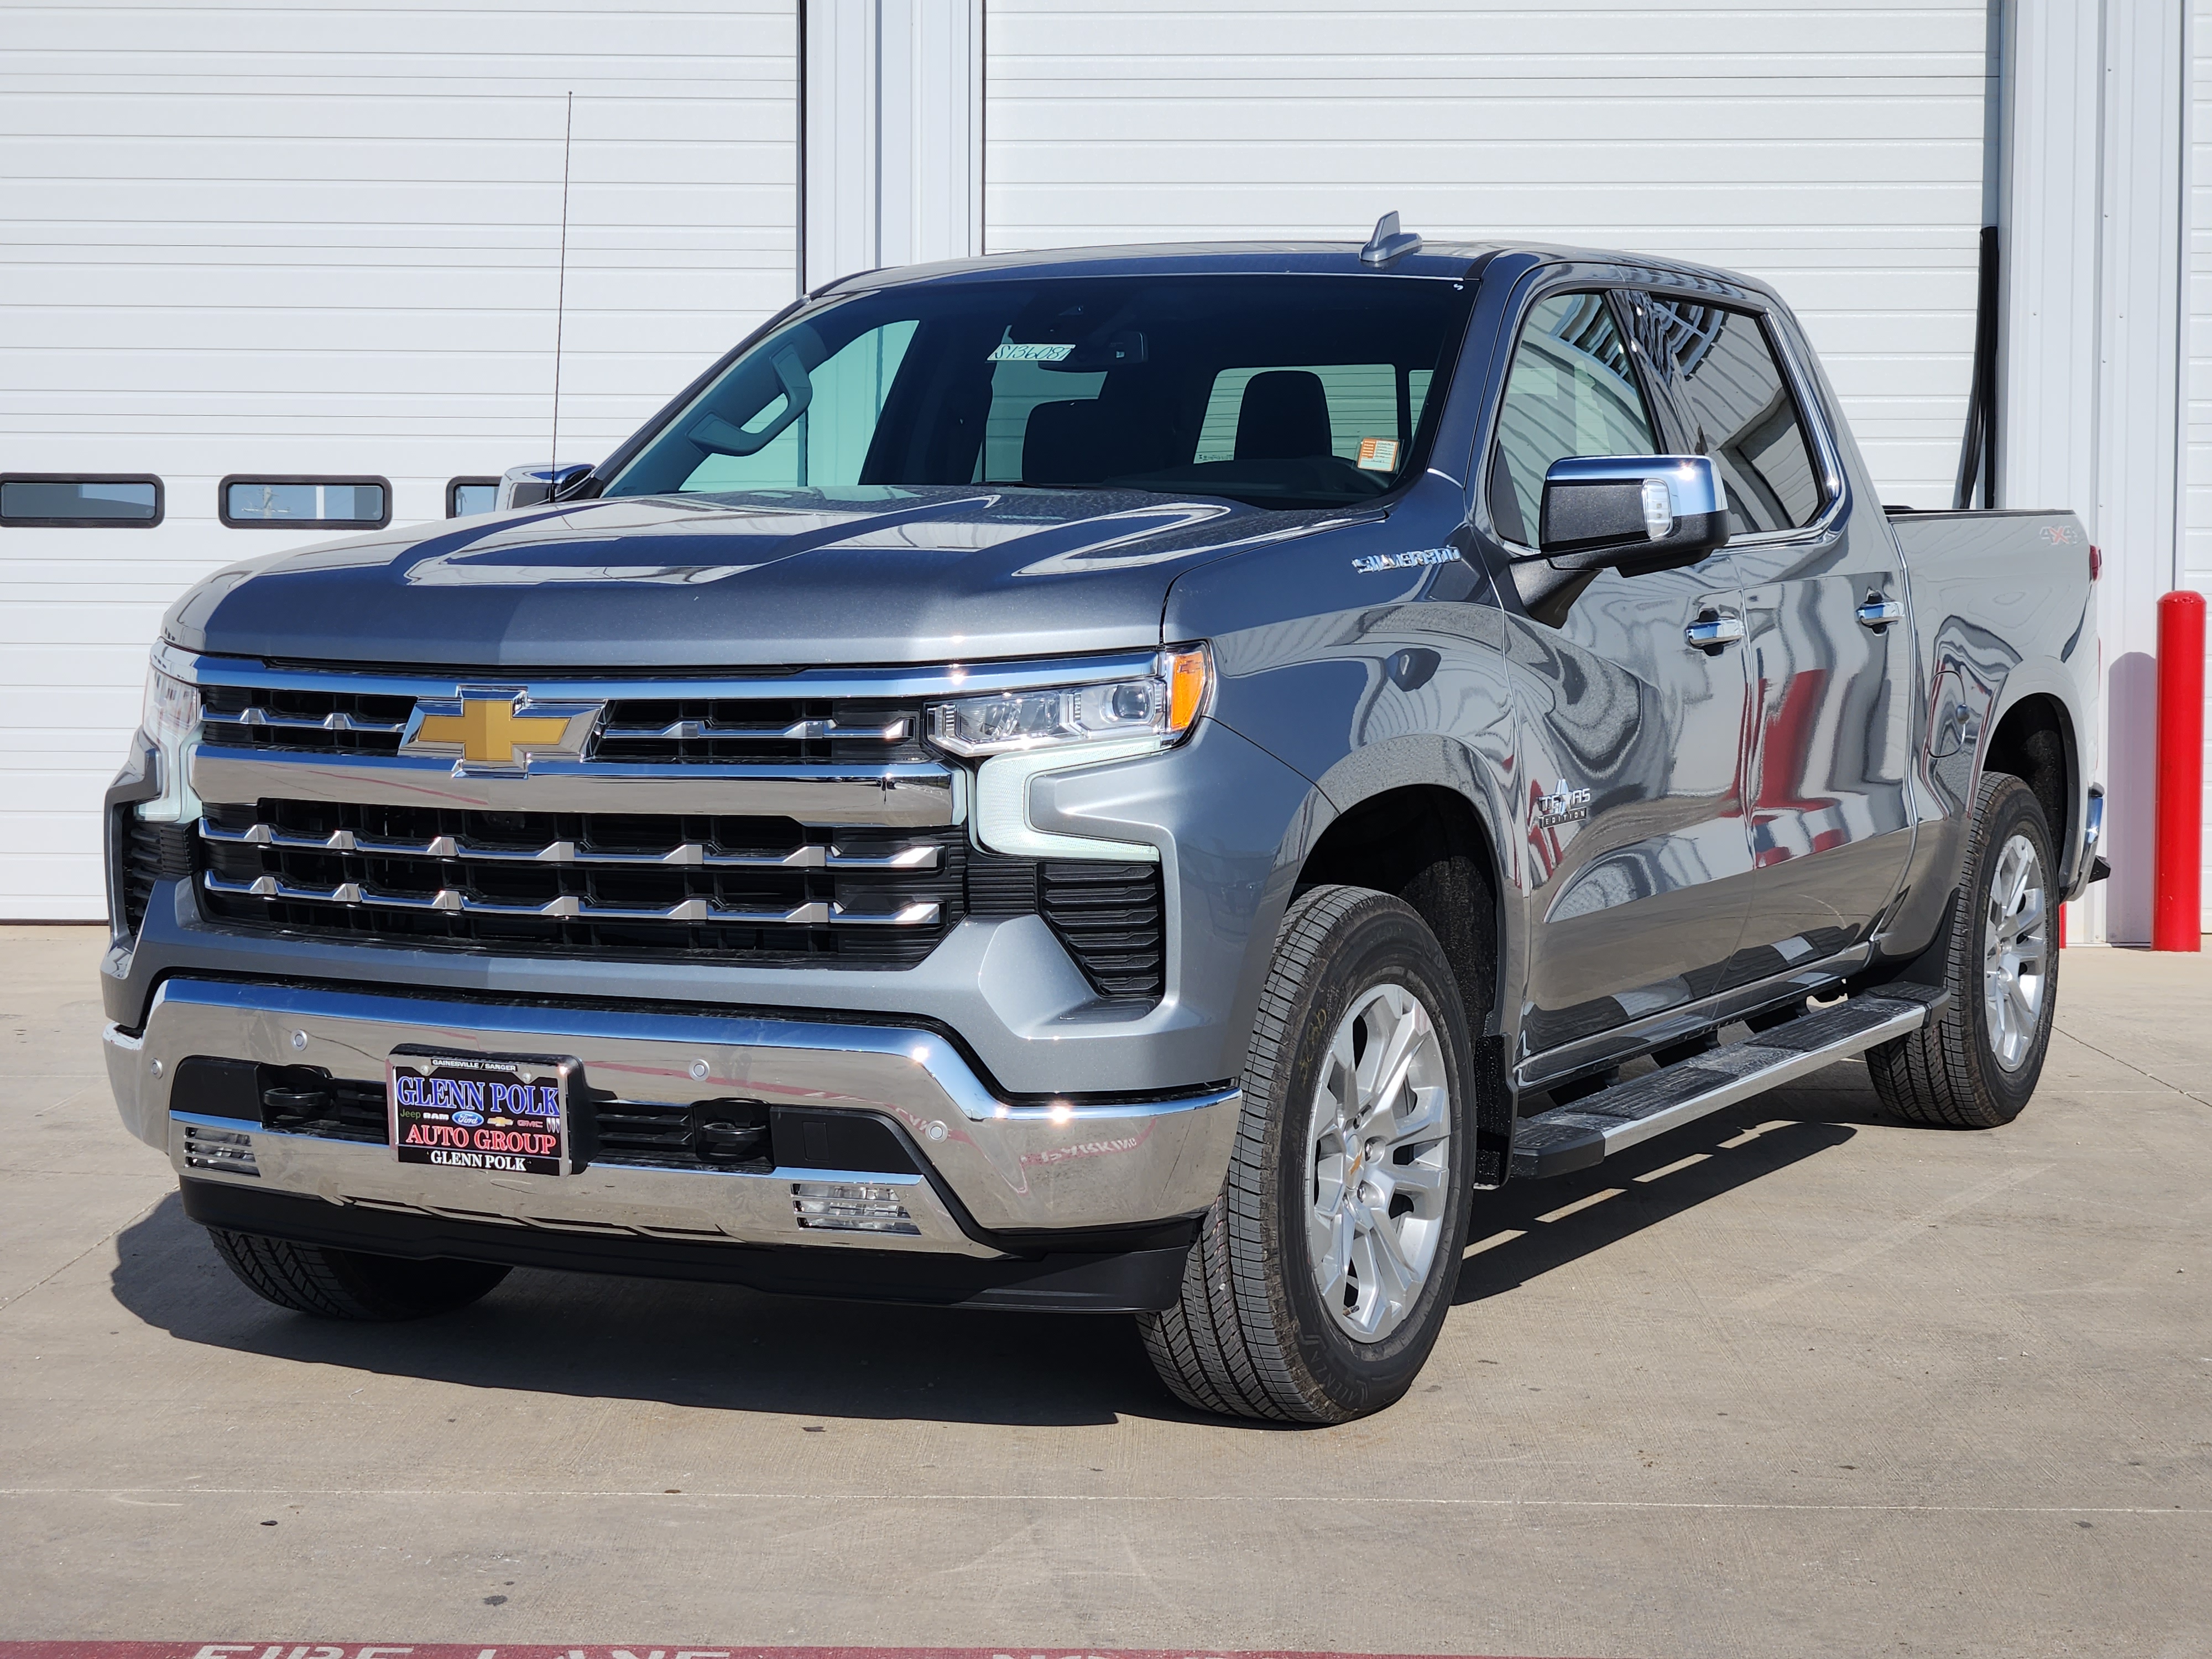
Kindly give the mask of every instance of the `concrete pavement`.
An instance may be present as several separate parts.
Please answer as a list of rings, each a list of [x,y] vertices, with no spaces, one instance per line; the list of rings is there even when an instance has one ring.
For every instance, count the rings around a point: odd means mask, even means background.
[[[817,1304],[720,1289],[519,1272],[476,1310],[410,1327],[332,1328],[270,1309],[234,1282],[178,1208],[167,1163],[118,1127],[100,1067],[94,928],[0,928],[0,1637],[655,1644],[820,1644],[1585,1655],[2212,1654],[2212,959],[2069,951],[2052,1062],[2029,1113],[1997,1133],[1946,1133],[1885,1121],[1856,1064],[1646,1145],[1593,1172],[1486,1197],[1456,1311],[1421,1384],[1390,1413],[1337,1431],[1255,1430],[1186,1414],[1155,1383],[1127,1322]]]

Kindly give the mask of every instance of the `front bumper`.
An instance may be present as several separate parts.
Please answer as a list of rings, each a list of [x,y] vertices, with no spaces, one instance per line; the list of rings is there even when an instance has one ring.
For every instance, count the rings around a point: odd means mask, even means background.
[[[1198,1213],[1213,1200],[1226,1166],[1242,1097],[1232,1087],[1152,1100],[1012,1103],[994,1097],[951,1043],[934,1030],[735,1015],[554,1006],[172,978],[161,985],[140,1032],[108,1026],[104,1044],[119,1112],[134,1134],[168,1152],[180,1177],[374,1212],[605,1237],[927,1252],[988,1259],[1056,1247],[1101,1249],[1100,1237]],[[624,1097],[681,1104],[740,1094],[778,1105],[877,1114],[902,1128],[925,1166],[918,1175],[780,1168],[769,1172],[596,1164],[567,1177],[400,1165],[383,1146],[267,1131],[258,1122],[171,1112],[169,1091],[180,1060],[197,1056],[324,1068],[334,1078],[381,1082],[390,1051],[409,1042],[465,1054],[526,1054],[573,1057],[591,1085]],[[800,1224],[801,1188],[857,1182],[896,1188],[915,1228],[911,1234],[842,1233]],[[246,1136],[253,1174],[207,1150]]]

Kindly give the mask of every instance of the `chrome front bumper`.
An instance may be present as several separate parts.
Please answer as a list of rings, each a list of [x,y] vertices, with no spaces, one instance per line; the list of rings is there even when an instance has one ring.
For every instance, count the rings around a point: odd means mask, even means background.
[[[931,1030],[741,1017],[528,1006],[172,978],[158,989],[142,1032],[106,1028],[104,1048],[121,1116],[135,1135],[168,1152],[179,1176],[374,1208],[605,1235],[1000,1255],[990,1233],[1116,1229],[1195,1213],[1213,1200],[1226,1167],[1242,1097],[1233,1087],[1146,1102],[1012,1104],[995,1098],[948,1041]],[[388,1054],[405,1043],[472,1053],[573,1056],[591,1084],[628,1099],[683,1103],[740,1095],[776,1104],[880,1113],[903,1126],[935,1177],[784,1168],[765,1173],[604,1164],[570,1176],[535,1176],[399,1164],[382,1146],[265,1131],[258,1123],[170,1112],[170,1087],[180,1060],[198,1056],[321,1067],[337,1078],[382,1082]],[[915,1233],[837,1232],[799,1224],[800,1188],[825,1182],[896,1188]],[[210,1136],[248,1135],[255,1175],[187,1151]]]

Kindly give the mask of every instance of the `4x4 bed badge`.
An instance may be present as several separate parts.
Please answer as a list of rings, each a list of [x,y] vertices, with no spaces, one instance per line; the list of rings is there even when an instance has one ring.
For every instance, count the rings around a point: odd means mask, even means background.
[[[399,748],[403,755],[454,759],[454,775],[525,775],[533,760],[580,760],[605,709],[604,702],[552,702],[532,700],[522,688],[463,686],[452,699],[418,699]]]

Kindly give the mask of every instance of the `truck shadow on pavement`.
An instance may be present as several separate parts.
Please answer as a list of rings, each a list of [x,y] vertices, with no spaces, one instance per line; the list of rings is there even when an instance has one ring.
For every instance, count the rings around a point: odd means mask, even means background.
[[[1591,1169],[1541,1182],[1511,1182],[1493,1193],[1478,1193],[1455,1303],[1459,1307],[1498,1296],[1687,1211],[1850,1139],[1863,1126],[1900,1127],[1881,1112],[1862,1067],[1855,1064],[1832,1073],[1847,1086],[1785,1089],[1741,1103],[1620,1153]]]
[[[119,1236],[112,1293],[135,1316],[181,1340],[270,1358],[455,1384],[817,1419],[931,1420],[1025,1425],[1106,1425],[1123,1417],[1214,1421],[1183,1409],[1154,1378],[1131,1319],[974,1312],[774,1297],[738,1288],[519,1269],[479,1305],[435,1319],[388,1325],[330,1324],[266,1305],[231,1277],[173,1194]],[[1478,1195],[1471,1253],[1456,1297],[1462,1305],[1495,1296],[1852,1137],[1856,1124],[1880,1122],[1869,1091],[1820,1090],[1769,1097],[1678,1131],[1582,1174]]]

